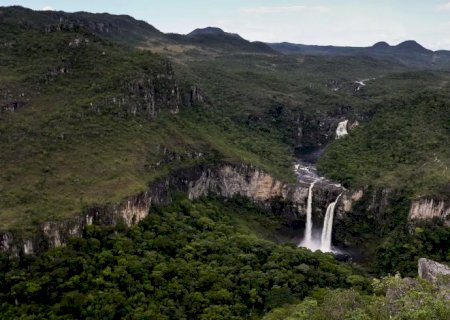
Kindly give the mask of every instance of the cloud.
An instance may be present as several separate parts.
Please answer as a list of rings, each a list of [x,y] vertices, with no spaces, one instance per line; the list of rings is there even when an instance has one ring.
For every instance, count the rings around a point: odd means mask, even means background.
[[[45,6],[40,10],[45,11],[54,11],[54,8],[51,6]]]
[[[446,2],[448,3],[444,3],[438,6],[437,9],[440,11],[450,11],[450,2]]]
[[[256,7],[249,7],[241,8],[240,11],[244,13],[257,14],[268,14],[289,13],[293,13],[304,12],[308,11],[319,12],[326,12],[330,9],[325,6],[311,6],[298,5],[294,6],[278,6]]]

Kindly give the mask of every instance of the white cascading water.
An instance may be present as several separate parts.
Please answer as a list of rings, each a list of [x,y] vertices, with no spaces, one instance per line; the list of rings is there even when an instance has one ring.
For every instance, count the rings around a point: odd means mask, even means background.
[[[333,223],[334,217],[334,213],[336,205],[339,200],[340,196],[341,198],[342,193],[338,195],[338,196],[334,202],[330,203],[328,207],[327,208],[322,231],[321,238],[321,246],[320,250],[323,252],[332,252],[331,248],[332,238]]]
[[[324,178],[319,176],[313,166],[305,166],[301,164],[297,164],[295,167],[295,171],[300,181],[304,182],[309,181],[308,195],[306,209],[306,219],[304,236],[302,240],[298,245],[300,247],[304,247],[309,249],[312,251],[320,250],[324,252],[337,252],[331,250],[331,244],[333,224],[335,208],[342,194],[342,192],[333,202],[328,205],[323,224],[321,236],[313,233],[313,224],[312,220],[314,187],[316,183],[323,180]],[[342,188],[341,185],[334,184],[335,187]],[[327,184],[331,184],[329,181]]]
[[[316,248],[317,246],[312,240],[312,213],[313,193],[313,189],[314,185],[320,180],[314,180],[309,187],[308,194],[307,204],[306,219],[305,233],[304,238],[300,244],[299,246],[305,247],[310,249],[312,250]]]
[[[348,135],[347,127],[348,121],[349,120],[346,120],[339,123],[336,129],[336,139],[342,138],[343,137],[347,135]]]

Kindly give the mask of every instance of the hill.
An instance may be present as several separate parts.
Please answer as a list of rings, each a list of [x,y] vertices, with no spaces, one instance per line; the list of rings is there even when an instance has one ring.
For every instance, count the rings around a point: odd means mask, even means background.
[[[4,7],[0,9],[0,22],[49,31],[62,30],[70,30],[75,31],[82,29],[122,45],[137,47],[150,47],[154,50],[162,51],[168,54],[178,54],[182,52],[205,52],[209,54],[229,52],[251,52],[271,54],[277,53],[264,43],[252,43],[236,35],[224,32],[218,28],[198,30],[188,35],[172,34],[164,34],[146,22],[138,20],[126,15],[114,15],[106,13],[98,13],[78,12],[70,13],[59,11],[35,11],[18,6]]]
[[[42,29],[15,23],[1,23],[0,41],[3,47],[0,53],[0,109],[0,144],[3,151],[0,160],[2,166],[0,200],[2,229],[26,228],[50,220],[56,220],[75,215],[96,204],[115,202],[143,190],[149,182],[175,168],[202,162],[227,161],[239,163],[245,162],[264,167],[259,161],[267,161],[267,171],[275,172],[279,169],[269,168],[275,163],[281,163],[279,174],[289,179],[291,174],[288,170],[291,160],[287,145],[281,144],[268,134],[248,127],[240,127],[228,119],[220,117],[194,83],[185,81],[182,76],[178,77],[169,61],[163,57],[145,51],[119,46],[84,29],[63,29],[46,31]],[[236,138],[246,136],[246,140]]]
[[[409,40],[398,44],[399,45],[392,46],[385,42],[379,42],[370,47],[350,47],[328,46],[306,45],[289,43],[285,42],[281,43],[272,43],[268,45],[282,54],[309,54],[332,55],[342,55],[346,56],[353,55],[363,55],[370,56],[375,58],[390,59],[397,61],[408,66],[424,68],[450,69],[450,51],[441,50],[435,52],[425,48],[413,40]]]
[[[243,44],[249,48],[255,46],[238,36],[226,33],[219,29],[200,29],[187,36],[164,35],[149,25],[126,16],[82,13],[35,12],[19,7],[1,8],[1,65],[0,88],[2,92],[1,133],[2,161],[2,228],[21,227],[70,216],[95,204],[115,202],[144,189],[147,184],[172,169],[200,162],[226,161],[252,163],[289,181],[294,148],[324,146],[332,139],[338,122],[345,118],[368,120],[377,108],[375,102],[420,89],[438,87],[446,83],[444,74],[431,74],[418,77],[386,76],[393,72],[404,72],[408,68],[390,60],[382,60],[364,56],[303,56],[269,55],[265,52],[244,53]],[[162,56],[148,52],[121,45],[132,34],[145,35],[145,40],[135,38],[141,48],[150,41],[171,41],[182,36],[184,43],[207,42],[209,49],[200,55],[172,52],[179,63],[169,61]],[[359,91],[357,81],[367,78],[377,78]],[[203,43],[194,48],[203,48]]]

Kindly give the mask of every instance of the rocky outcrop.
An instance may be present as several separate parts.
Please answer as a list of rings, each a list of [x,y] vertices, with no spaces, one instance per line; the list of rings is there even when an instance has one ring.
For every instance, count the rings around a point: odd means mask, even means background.
[[[409,220],[429,220],[434,218],[438,218],[448,221],[450,217],[450,203],[443,200],[440,200],[423,198],[423,199],[416,200],[412,202],[409,213]]]
[[[347,192],[342,195],[342,197],[340,209],[338,212],[338,214],[342,215],[351,211],[353,207],[354,203],[355,203],[363,198],[364,193],[365,192],[361,189],[354,192]]]
[[[181,107],[187,107],[207,102],[206,98],[197,86],[185,87],[181,87],[176,80],[172,65],[167,61],[158,74],[143,74],[141,77],[129,80],[125,80],[121,85],[125,92],[123,96],[119,98],[113,98],[112,103],[119,106],[119,109],[125,109],[127,114],[144,117],[150,119],[156,118],[159,113],[163,110],[167,110],[173,114],[177,114]]]
[[[396,197],[398,192],[387,188],[381,188],[383,189],[369,190],[362,189],[352,192],[354,193],[348,192],[342,196],[342,204],[340,207],[340,213],[345,214],[351,212],[354,207],[355,203],[365,197],[366,207],[366,211],[381,214],[392,204],[392,200]],[[450,205],[447,201],[428,198],[422,198],[411,202],[408,218],[409,221],[418,221],[431,220],[435,218],[441,219],[450,224]]]
[[[337,131],[339,127],[344,128],[343,124],[345,121],[345,133],[354,129],[359,125],[359,121],[355,119],[349,119],[348,115],[351,111],[351,106],[339,106],[334,112],[327,115],[322,115],[319,117],[306,115],[300,112],[297,116],[294,124],[296,127],[294,130],[295,134],[294,141],[296,149],[309,148],[314,148],[323,147],[333,140],[339,135]]]
[[[27,254],[37,253],[49,248],[61,246],[71,237],[81,237],[87,225],[93,224],[102,225],[115,225],[122,223],[129,225],[135,224],[145,218],[151,211],[152,206],[169,204],[175,195],[184,194],[190,199],[195,199],[212,194],[224,197],[244,196],[269,209],[277,207],[279,213],[289,215],[290,220],[295,220],[304,215],[309,184],[305,182],[294,184],[285,183],[260,169],[251,166],[243,165],[222,164],[217,166],[199,165],[188,169],[178,170],[168,176],[149,185],[147,190],[129,198],[119,204],[114,204],[92,207],[81,215],[64,221],[47,222],[40,226],[32,236],[26,236],[13,232],[0,232],[0,250],[16,254],[22,253]],[[316,187],[314,196],[316,215],[315,219],[323,219],[323,209],[334,200],[341,190],[335,186],[322,183],[322,187]],[[283,202],[281,207],[273,204]]]
[[[133,116],[149,119],[154,119],[163,111],[168,111],[173,114],[177,114],[182,107],[188,107],[209,102],[200,89],[196,86],[180,86],[176,78],[172,67],[170,63],[166,61],[159,66],[158,72],[151,72],[143,73],[131,79],[123,79],[119,85],[122,90],[122,94],[90,102],[86,107],[92,112],[96,114],[111,113],[111,107],[114,107],[114,113],[120,117]]]
[[[428,259],[424,258],[420,258],[418,262],[418,274],[420,278],[427,280],[434,283],[438,280],[440,276],[450,276],[450,267],[441,263]]]
[[[150,119],[155,118],[163,110],[168,110],[175,115],[179,112],[181,107],[187,107],[199,104],[205,103],[206,99],[199,88],[196,85],[189,88],[181,88],[176,81],[171,65],[167,63],[165,68],[165,72],[159,73],[155,76],[145,75],[140,78],[129,81],[121,86],[126,88],[126,94],[121,100],[121,104],[125,106],[129,114],[143,116]]]

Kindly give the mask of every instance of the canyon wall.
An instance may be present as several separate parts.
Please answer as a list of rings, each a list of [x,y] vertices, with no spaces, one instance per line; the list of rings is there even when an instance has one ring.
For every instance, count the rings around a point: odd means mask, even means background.
[[[435,218],[446,220],[449,225],[450,213],[450,203],[443,200],[440,200],[428,198],[422,198],[412,202],[409,213],[409,220],[429,220]]]
[[[244,196],[269,209],[279,213],[288,215],[290,219],[295,220],[304,215],[305,211],[309,184],[300,182],[295,184],[284,183],[267,173],[255,167],[244,165],[221,164],[216,166],[208,165],[198,165],[191,168],[175,171],[170,175],[151,184],[146,191],[130,197],[121,203],[91,207],[81,215],[62,221],[47,222],[37,227],[31,236],[12,231],[0,231],[0,250],[14,254],[34,254],[50,248],[61,246],[71,237],[81,237],[86,226],[93,224],[102,225],[116,225],[122,222],[129,226],[138,222],[150,214],[152,206],[169,204],[176,195],[182,194],[193,200],[210,194],[225,197]],[[317,219],[321,219],[322,208],[326,208],[328,203],[334,200],[340,189],[333,185],[322,184],[321,188],[316,189],[314,205]]]

